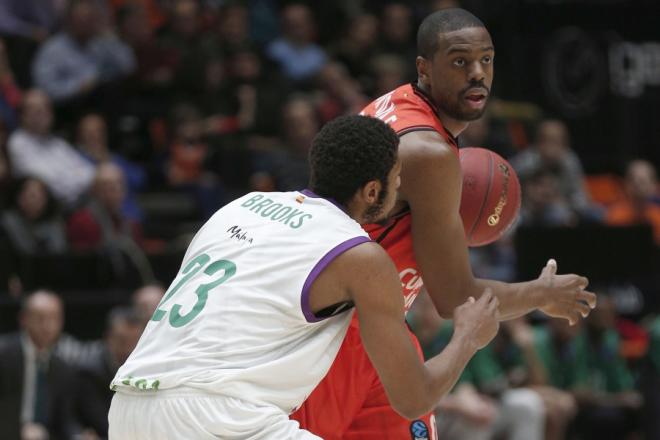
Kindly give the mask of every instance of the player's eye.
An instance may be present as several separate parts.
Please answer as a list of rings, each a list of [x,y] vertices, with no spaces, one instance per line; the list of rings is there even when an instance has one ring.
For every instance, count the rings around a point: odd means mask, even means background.
[[[466,63],[465,59],[461,58],[458,58],[453,61],[453,64],[458,67],[462,67],[466,65]]]
[[[486,64],[490,64],[492,61],[492,57],[490,56],[484,56],[482,59],[482,63]]]

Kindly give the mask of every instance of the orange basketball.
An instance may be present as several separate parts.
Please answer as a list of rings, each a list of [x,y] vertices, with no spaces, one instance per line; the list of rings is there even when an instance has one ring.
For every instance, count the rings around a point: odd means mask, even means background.
[[[521,201],[521,192],[518,178],[514,170],[508,162],[496,153],[483,148],[470,147],[460,149],[459,154],[463,176],[463,183],[460,213],[462,218],[468,245],[473,247],[482,246],[496,241],[513,223],[519,213]]]

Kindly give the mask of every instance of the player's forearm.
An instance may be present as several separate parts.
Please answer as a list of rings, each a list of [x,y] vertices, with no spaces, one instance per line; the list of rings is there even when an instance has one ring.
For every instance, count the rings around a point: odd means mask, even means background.
[[[426,373],[425,378],[426,399],[421,399],[425,403],[418,417],[434,409],[440,399],[449,393],[456,383],[469,361],[477,350],[473,342],[465,336],[458,334],[454,334],[449,344],[445,347],[441,353],[428,360],[424,365]]]
[[[491,288],[494,294],[499,300],[499,314],[502,321],[516,318],[524,315],[542,306],[542,292],[537,280],[518,283],[506,283],[492,280],[476,279],[475,297],[478,297],[487,287]]]

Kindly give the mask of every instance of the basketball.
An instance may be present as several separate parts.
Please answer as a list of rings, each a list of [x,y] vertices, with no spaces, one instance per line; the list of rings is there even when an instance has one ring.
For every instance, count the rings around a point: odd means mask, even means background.
[[[519,213],[521,201],[521,192],[518,178],[514,170],[508,162],[496,153],[483,148],[470,147],[460,149],[459,154],[463,177],[463,184],[460,211],[465,231],[468,246],[475,247],[489,244],[497,240],[513,223]]]

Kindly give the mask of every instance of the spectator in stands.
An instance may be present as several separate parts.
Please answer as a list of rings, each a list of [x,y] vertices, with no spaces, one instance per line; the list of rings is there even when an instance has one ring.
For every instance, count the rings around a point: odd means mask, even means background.
[[[510,161],[524,185],[527,181],[541,171],[546,175],[554,175],[556,184],[558,184],[559,195],[568,203],[568,207],[583,219],[598,219],[600,214],[593,206],[586,192],[582,167],[579,158],[571,148],[569,135],[567,127],[562,121],[551,119],[541,121],[537,128],[534,145],[514,156]]]
[[[285,191],[290,191],[296,188],[303,188],[308,184],[309,174],[307,158],[312,139],[320,127],[320,120],[311,100],[304,96],[295,96],[290,99],[283,109],[282,124],[284,135],[282,139],[283,149],[272,154],[270,158],[270,163],[265,165],[266,169],[257,169],[257,172],[266,171],[273,179],[278,190]]]
[[[308,6],[300,3],[293,3],[285,6],[281,13],[281,30],[282,36],[269,44],[266,50],[268,57],[277,63],[286,77],[295,82],[303,82],[310,79],[317,74],[326,62],[327,58],[325,51],[314,42],[316,37],[316,27],[312,13]]]
[[[613,226],[620,226],[646,223],[651,225],[656,243],[660,246],[660,203],[655,202],[659,196],[657,175],[653,166],[650,162],[643,160],[634,160],[628,164],[625,176],[625,186],[626,198],[616,203],[608,209],[606,216],[606,223]]]
[[[146,174],[143,168],[131,162],[120,155],[109,150],[108,142],[107,123],[101,114],[89,113],[78,121],[77,140],[77,145],[84,158],[96,166],[106,162],[110,162],[118,166],[122,171],[126,180],[126,196],[122,209],[123,214],[127,217],[137,221],[141,219],[141,212],[135,197],[136,193],[145,187],[146,181]]]
[[[114,35],[103,31],[99,25],[100,13],[97,3],[93,0],[71,0],[68,6],[65,30],[55,35],[45,42],[37,54],[33,66],[33,77],[37,86],[42,89],[57,103],[84,96],[94,91],[100,86],[120,79],[131,73],[135,67],[135,59],[132,50]]]
[[[82,158],[78,152],[66,141],[52,134],[53,114],[50,101],[47,95],[41,91],[34,89],[25,93],[22,104],[21,117],[21,127],[12,133],[8,141],[8,151],[13,173],[16,177],[31,176],[41,179],[59,201],[67,208],[72,208],[79,200],[89,187],[93,179],[94,173],[94,167]]]
[[[131,47],[135,55],[136,63],[136,68],[128,86],[136,93],[149,93],[149,101],[155,98],[150,94],[166,91],[174,82],[175,70],[179,62],[180,54],[173,48],[169,49],[158,44],[155,34],[155,30],[149,24],[149,14],[143,3],[132,1],[119,8],[117,15],[117,27],[122,40]]]
[[[642,401],[640,394],[633,389],[633,378],[619,352],[619,338],[615,328],[616,313],[612,298],[601,296],[597,307],[586,321],[586,328],[581,329],[578,325],[571,327],[564,321],[550,320],[548,329],[539,329],[535,337],[536,349],[550,384],[571,391],[577,400],[579,412],[575,420],[577,430],[583,439],[624,438],[633,431]]]
[[[139,318],[145,327],[152,316],[165,293],[165,290],[161,284],[149,284],[137,289],[133,294],[131,298],[131,302]]]
[[[11,245],[14,255],[35,255],[58,254],[64,253],[67,249],[67,244],[64,223],[55,200],[43,183],[39,180],[34,178],[23,178],[16,182],[13,196],[9,207],[0,214],[0,223],[4,237]]]
[[[514,385],[520,385],[523,381],[507,374],[513,367],[520,367],[524,362],[518,349],[500,351],[500,347],[491,344],[478,352],[468,364],[453,393],[441,401],[436,411],[438,421],[439,437],[461,440],[484,439],[505,435],[510,439],[543,439],[545,411],[542,399],[538,393],[528,388],[513,388]],[[440,318],[430,302],[428,295],[421,294],[417,299],[411,315],[412,325],[420,340],[425,358],[435,355],[445,347],[451,338],[452,328],[451,322]],[[415,282],[413,277],[407,282]]]
[[[121,169],[114,164],[107,162],[98,166],[93,188],[90,199],[86,206],[71,215],[67,225],[67,233],[71,247],[77,251],[97,252],[108,257],[115,275],[119,280],[123,278],[128,282],[134,269],[139,277],[143,283],[152,280],[153,276],[150,266],[140,247],[142,236],[140,224],[124,216],[121,209],[126,195],[126,188],[125,179]]]
[[[360,14],[349,21],[347,31],[344,35],[330,50],[333,57],[346,66],[352,77],[359,80],[364,83],[371,72],[370,60],[375,51],[375,48],[378,35],[378,20],[374,15],[368,14]]]
[[[71,367],[66,364],[53,352],[53,348],[60,335],[64,321],[62,300],[55,293],[47,291],[37,291],[24,299],[20,313],[20,332],[4,335],[0,340],[0,425],[3,439],[72,439],[75,433],[75,427],[72,409],[71,394],[74,378]]]
[[[109,388],[109,384],[112,380],[117,370],[126,360],[136,345],[144,328],[141,320],[134,309],[118,307],[111,310],[108,316],[102,350],[84,366],[79,371],[75,396],[75,408],[78,421],[83,427],[92,431],[99,438],[104,439],[108,437],[108,413],[114,392]]]
[[[17,124],[17,114],[22,95],[22,92],[16,83],[14,74],[10,66],[5,44],[3,39],[0,38],[0,120],[4,125],[10,129],[14,129]]]
[[[318,76],[318,80],[320,89],[317,106],[322,124],[344,114],[354,114],[358,113],[368,104],[369,100],[362,92],[361,87],[359,82],[352,78],[346,68],[340,62],[332,61],[327,63],[321,70]]]
[[[8,202],[8,196],[11,180],[11,175],[9,163],[7,158],[6,147],[8,135],[5,125],[0,120],[0,209],[4,209]]]
[[[412,11],[408,5],[402,2],[392,2],[383,7],[380,19],[380,38],[377,47],[377,53],[382,54],[390,54],[399,57],[406,67],[405,77],[409,80],[415,79],[416,71],[414,71],[415,61],[417,55],[412,18]]]
[[[247,7],[244,3],[233,0],[223,2],[219,10],[219,16],[213,32],[207,39],[206,44],[211,52],[227,56],[239,48],[251,44],[250,37],[250,30],[249,13]]]
[[[407,77],[407,66],[400,57],[390,54],[383,54],[375,56],[371,60],[371,72],[374,79],[373,86],[372,96],[377,97],[381,96],[389,92],[406,83]]]
[[[191,99],[203,92],[205,68],[210,56],[204,44],[204,40],[201,30],[201,15],[199,2],[192,0],[174,0],[170,13],[169,21],[159,38],[159,45],[174,56],[176,61],[172,86],[180,99]]]
[[[574,226],[577,222],[577,216],[560,190],[560,183],[558,177],[549,170],[541,168],[537,170],[532,174],[525,177],[522,184],[523,193],[522,198],[522,205],[520,215],[520,224],[528,226]]]
[[[180,104],[172,111],[171,124],[173,135],[169,148],[169,156],[165,164],[164,171],[167,182],[171,188],[178,189],[189,193],[194,197],[203,217],[208,218],[221,206],[224,200],[224,190],[216,175],[206,170],[206,164],[209,152],[209,145],[206,137],[204,120],[198,108],[190,104]]]
[[[59,27],[65,2],[54,0],[2,0],[0,4],[0,33],[4,38],[7,45],[10,60],[16,74],[15,78],[22,88],[27,88],[31,86],[30,68],[33,57],[39,46],[53,32]]]

